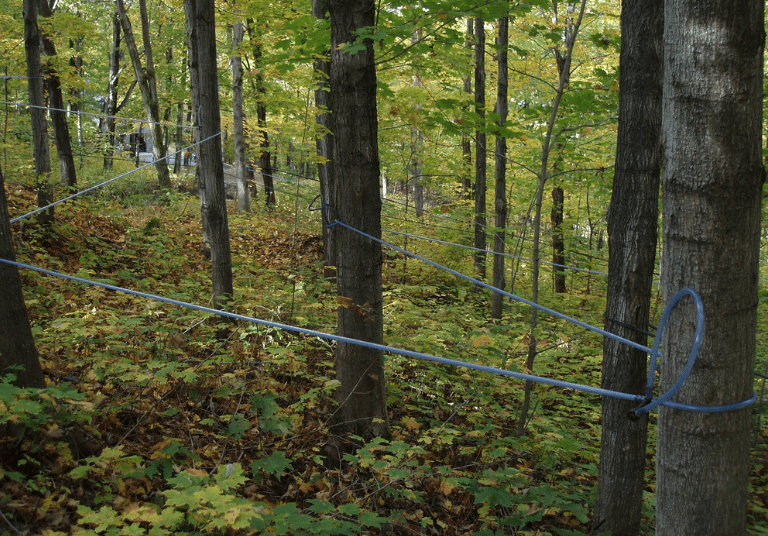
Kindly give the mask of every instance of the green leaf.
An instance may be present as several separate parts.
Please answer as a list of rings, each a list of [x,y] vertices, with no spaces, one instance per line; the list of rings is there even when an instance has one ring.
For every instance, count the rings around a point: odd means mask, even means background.
[[[269,475],[275,475],[278,481],[287,469],[293,470],[291,463],[285,456],[284,451],[274,451],[269,457],[254,461],[251,465],[251,469],[256,473],[262,471]]]
[[[240,414],[235,414],[230,420],[229,425],[227,431],[227,435],[236,441],[242,438],[245,433],[250,429],[250,423],[244,416]]]

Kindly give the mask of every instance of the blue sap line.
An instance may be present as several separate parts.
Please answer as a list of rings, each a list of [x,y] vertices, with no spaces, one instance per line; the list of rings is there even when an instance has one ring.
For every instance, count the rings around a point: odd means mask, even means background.
[[[586,392],[603,396],[608,396],[633,401],[642,401],[644,396],[625,393],[522,373],[466,362],[360,340],[313,330],[227,312],[174,299],[151,294],[74,276],[1,258],[0,262],[22,268],[88,285],[99,287],[109,290],[128,294],[206,313],[292,332],[365,347],[442,364],[461,367],[527,381],[532,381]]]
[[[651,355],[651,365],[648,372],[645,397],[621,393],[622,396],[616,396],[615,391],[608,391],[605,395],[628,400],[642,400],[643,404],[632,412],[637,416],[650,411],[661,405],[687,411],[712,413],[733,411],[747,407],[756,401],[757,395],[754,391],[751,398],[737,403],[717,406],[700,406],[671,402],[672,398],[688,378],[693,367],[704,336],[704,317],[703,302],[697,292],[688,288],[680,290],[672,299],[665,309],[655,335],[653,347],[649,348],[530,301],[497,288],[457,271],[405,250],[337,220],[329,226],[339,225],[411,257],[427,263],[440,270],[445,271],[487,289],[561,319],[643,351]],[[694,300],[697,316],[696,330],[692,347],[684,369],[670,389],[654,400],[652,396],[660,344],[663,332],[671,312],[680,300],[688,295]],[[570,383],[569,388],[595,393],[592,387]],[[534,381],[561,386],[568,382],[553,380],[542,381],[538,376]],[[526,379],[521,375],[516,377]]]
[[[222,133],[220,132],[207,138],[168,154],[166,156],[136,168],[130,171],[109,179],[98,184],[39,208],[10,220],[11,224],[39,213],[60,204],[77,197],[95,190],[119,179],[151,166],[168,158],[178,152],[187,150],[218,136]]]

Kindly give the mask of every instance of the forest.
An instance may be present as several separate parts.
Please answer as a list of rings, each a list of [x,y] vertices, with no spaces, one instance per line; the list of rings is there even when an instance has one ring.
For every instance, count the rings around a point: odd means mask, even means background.
[[[764,130],[765,5],[758,0],[528,0],[424,0],[412,4],[366,0],[0,0],[0,72],[3,118],[0,166],[0,534],[157,535],[171,534],[616,535],[768,535],[768,311],[768,219],[762,205],[768,142]]]

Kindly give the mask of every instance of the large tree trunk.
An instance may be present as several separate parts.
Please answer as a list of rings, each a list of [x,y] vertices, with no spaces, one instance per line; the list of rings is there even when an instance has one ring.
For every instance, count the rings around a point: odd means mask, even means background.
[[[160,188],[167,188],[171,186],[168,164],[165,159],[165,146],[163,142],[163,132],[160,117],[156,79],[149,33],[149,24],[146,7],[146,0],[140,0],[140,10],[146,69],[142,65],[138,49],[134,37],[131,23],[126,13],[123,0],[116,0],[117,9],[123,29],[125,42],[129,53],[141,94],[150,128],[152,133],[153,153]]]
[[[198,41],[197,30],[195,22],[195,15],[197,11],[197,0],[184,0],[185,17],[187,33],[188,57],[188,66],[190,81],[190,94],[192,106],[191,115],[195,127],[194,132],[195,143],[200,144],[201,138],[199,115],[200,104],[199,87],[199,54],[197,45]],[[201,214],[203,246],[202,251],[205,256],[211,256],[211,231],[208,219],[206,181],[199,164],[195,168],[196,181],[198,186],[198,195]],[[198,157],[200,156],[200,146],[196,145],[193,150]]]
[[[244,27],[241,21],[233,25],[232,44],[233,54],[231,62],[233,81],[233,125],[234,163],[237,185],[237,199],[238,209],[242,212],[250,212],[250,198],[248,190],[246,168],[246,156],[244,126],[243,97],[243,75],[241,54],[239,49],[244,33]]]
[[[53,190],[50,180],[51,167],[47,126],[44,107],[43,74],[42,75],[40,48],[41,38],[37,22],[38,14],[38,0],[24,0],[23,7],[25,47],[27,66],[28,87],[32,128],[38,206],[43,207],[53,202]],[[37,219],[39,223],[50,223],[54,217],[54,211],[53,207],[38,214]]]
[[[507,145],[503,132],[496,136],[495,157],[495,219],[493,273],[493,286],[503,290],[505,286],[505,230],[507,214],[506,185],[506,161]],[[508,17],[499,18],[498,55],[498,71],[496,112],[499,116],[497,123],[501,129],[504,125],[508,112],[508,105],[507,101],[508,93]],[[502,318],[504,298],[500,293],[493,293],[491,303],[491,317],[496,318]]]
[[[663,0],[623,0],[621,19],[621,35],[619,123],[612,195],[607,221],[609,236],[609,270],[604,329],[610,332],[646,346],[657,237],[659,183],[661,166],[660,131],[661,133]],[[640,528],[645,469],[648,417],[630,419],[629,414],[636,403],[603,396],[600,468],[593,526],[596,532],[609,531],[618,536],[636,536]],[[647,365],[647,354],[610,338],[603,341],[602,388],[626,393],[643,394]]]
[[[315,105],[318,110],[316,121],[320,131],[316,140],[316,149],[319,160],[318,167],[318,175],[320,186],[321,202],[331,204],[335,198],[332,165],[330,159],[333,137],[329,134],[330,118],[327,112],[328,106],[328,91],[330,75],[330,49],[323,56],[316,59],[314,66],[316,74],[315,78],[317,85],[315,89]],[[328,226],[331,222],[332,215],[329,207],[322,211],[324,258],[324,264],[329,267],[336,266],[336,251],[333,239],[334,234]],[[327,9],[327,0],[313,0],[313,15],[319,19],[326,19]]]
[[[674,401],[696,405],[724,405],[746,400],[752,395],[755,346],[762,187],[764,176],[761,149],[764,19],[763,0],[668,0],[665,4],[663,114],[664,155],[662,192],[664,213],[662,283],[665,302],[683,287],[695,289],[702,297],[707,323],[705,337],[692,371]],[[659,414],[657,460],[656,535],[681,536],[698,534],[745,535],[751,409],[708,414],[661,407]],[[666,391],[679,376],[690,352],[695,313],[690,303],[684,301],[671,316],[663,338],[660,392]]]
[[[355,32],[360,28],[373,26],[375,19],[375,2],[371,0],[330,0],[332,46],[331,61],[331,110],[333,118],[333,169],[338,186],[335,204],[340,221],[377,238],[381,236],[381,201],[379,193],[379,158],[377,136],[376,75],[372,42],[366,39],[365,50],[352,54],[345,52],[343,44],[355,41]],[[380,244],[353,231],[336,226],[336,237],[338,248],[338,335],[378,343],[383,342],[383,328],[381,274],[382,257]],[[388,437],[390,433],[387,411],[382,351],[339,342],[336,357],[336,374],[341,386],[335,391],[340,407],[337,413],[339,427],[367,439],[377,436]]]
[[[486,131],[484,122],[485,116],[485,38],[484,21],[479,18],[475,18],[475,111],[478,115],[480,123],[475,133],[476,145],[475,176],[475,210],[474,233],[474,245],[476,249],[474,257],[474,267],[477,279],[484,279],[486,275],[486,255],[485,250],[487,245],[486,236]]]
[[[0,334],[0,377],[12,372],[16,377],[15,384],[20,387],[31,387],[42,388],[46,386],[30,326],[27,310],[25,306],[19,274],[16,266],[0,262]],[[4,186],[4,176],[0,168],[0,258],[15,261]],[[22,366],[23,370],[9,370],[13,366]]]
[[[218,136],[221,132],[220,121],[215,25],[215,0],[197,0],[194,20],[197,34],[198,88],[201,143],[198,147],[198,166],[205,183],[206,196],[202,211],[208,222],[211,244],[212,277],[214,306],[222,309],[233,294],[232,265],[225,191],[221,142]]]

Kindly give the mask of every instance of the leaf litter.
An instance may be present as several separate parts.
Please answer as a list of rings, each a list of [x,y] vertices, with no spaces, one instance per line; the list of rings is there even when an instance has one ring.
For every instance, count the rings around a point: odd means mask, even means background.
[[[335,437],[332,432],[335,380],[332,343],[248,324],[242,325],[22,270],[27,301],[49,387],[78,396],[53,395],[22,415],[39,427],[13,433],[13,419],[1,425],[0,510],[9,529],[27,534],[465,534],[589,534],[599,451],[599,399],[554,388],[537,388],[538,403],[525,438],[513,438],[521,395],[518,382],[387,355],[388,406],[393,435],[391,441]],[[31,220],[15,236],[18,260],[196,303],[208,301],[208,261],[200,254],[198,220],[181,202],[162,211],[74,205],[58,209],[56,224],[46,232]],[[318,234],[301,231],[292,236],[278,213],[266,212],[247,218],[232,216],[232,243],[237,285],[235,312],[332,331],[338,304],[331,282],[322,277],[322,243]],[[414,270],[404,285],[402,259],[388,261],[384,277],[390,315],[399,317],[386,328],[388,342],[437,353],[452,352],[460,358],[495,360],[494,365],[514,367],[522,347],[524,324],[507,318],[504,330],[487,319],[485,299],[440,282],[439,276]],[[570,334],[576,343],[540,363],[553,374],[572,374],[588,383],[599,377],[600,341]],[[753,526],[768,514],[766,430],[757,430],[751,481],[750,514]],[[22,213],[36,201],[30,189],[8,187],[10,213]],[[644,509],[647,532],[653,529],[652,503]],[[552,338],[563,341],[563,326],[552,326]],[[34,394],[16,394],[15,400],[35,401]],[[649,483],[653,480],[652,458],[649,453]]]

